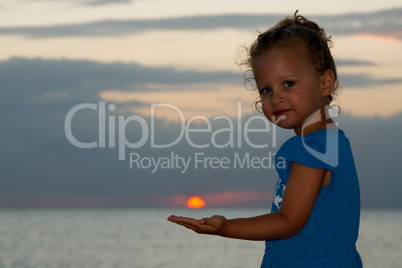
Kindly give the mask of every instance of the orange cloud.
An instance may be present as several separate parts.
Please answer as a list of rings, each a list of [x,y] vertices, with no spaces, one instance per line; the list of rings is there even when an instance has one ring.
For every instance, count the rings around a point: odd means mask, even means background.
[[[169,85],[147,84],[147,87],[156,90],[149,92],[128,92],[113,90],[102,91],[99,95],[102,100],[119,104],[117,112],[128,112],[141,115],[146,117],[151,116],[151,104],[169,104],[175,106],[177,110],[162,107],[155,108],[154,116],[158,118],[163,118],[169,121],[176,122],[180,121],[180,114],[187,120],[195,116],[205,116],[210,118],[220,115],[226,115],[233,118],[238,116],[238,102],[242,102],[240,114],[249,114],[254,112],[254,108],[253,104],[256,97],[256,92],[249,91],[241,84],[237,85],[205,83],[194,84],[174,85]],[[131,101],[138,101],[149,105],[142,107],[137,107],[128,103]],[[186,87],[193,90],[185,90]],[[204,90],[211,88],[215,90]]]
[[[387,32],[379,34],[367,33],[354,34],[355,37],[370,38],[375,39],[380,41],[389,42],[400,42],[402,38],[402,31],[394,31],[392,32]]]
[[[217,193],[210,194],[206,194],[198,195],[205,201],[206,207],[216,207],[239,206],[259,206],[263,205],[270,206],[273,197],[272,193],[267,192],[263,191],[251,191],[253,190],[245,191],[240,190],[238,191],[232,191]],[[186,206],[187,201],[192,195],[188,195],[179,194],[169,199],[166,203],[173,206],[179,206],[183,207]]]
[[[105,196],[100,196],[65,194],[48,193],[46,194],[5,194],[0,197],[0,208],[17,208],[40,207],[187,207],[187,202],[192,195],[178,194],[172,197],[161,196],[157,194],[147,195],[127,195]],[[263,191],[251,191],[253,190],[243,191],[232,191],[209,194],[200,194],[199,197],[205,201],[205,207],[231,207],[262,206],[269,207],[272,200],[272,193]]]

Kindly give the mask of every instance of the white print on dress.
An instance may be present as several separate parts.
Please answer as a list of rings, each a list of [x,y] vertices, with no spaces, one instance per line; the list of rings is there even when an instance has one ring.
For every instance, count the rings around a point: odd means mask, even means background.
[[[273,202],[278,209],[280,209],[281,203],[283,199],[283,196],[285,191],[286,185],[282,183],[282,180],[280,179],[279,178],[277,184],[276,188],[275,193],[276,194],[273,200]]]

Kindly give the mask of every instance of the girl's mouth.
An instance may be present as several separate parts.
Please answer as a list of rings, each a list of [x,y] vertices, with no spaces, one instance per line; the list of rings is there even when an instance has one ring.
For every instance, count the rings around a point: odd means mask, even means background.
[[[285,113],[291,109],[286,109],[284,110],[279,110],[274,112],[274,114],[275,116],[279,116]]]

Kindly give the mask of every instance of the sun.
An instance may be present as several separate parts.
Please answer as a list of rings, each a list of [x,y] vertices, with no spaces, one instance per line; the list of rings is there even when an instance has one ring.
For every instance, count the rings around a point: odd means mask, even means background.
[[[187,207],[189,208],[198,209],[196,208],[201,208],[205,206],[205,201],[201,199],[201,198],[197,196],[194,196],[189,199],[188,199],[187,203]]]

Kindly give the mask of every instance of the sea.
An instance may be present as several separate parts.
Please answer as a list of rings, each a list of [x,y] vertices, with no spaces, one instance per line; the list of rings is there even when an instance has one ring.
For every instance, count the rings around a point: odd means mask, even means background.
[[[36,209],[0,210],[0,268],[144,268],[153,267],[157,268],[170,267],[178,268],[233,267],[259,267],[264,251],[264,242],[237,240],[205,235],[199,235],[187,229],[169,222],[165,219],[171,214],[188,216],[198,218],[219,214],[232,218],[253,216],[268,212],[261,209],[193,209],[121,209],[109,208],[107,209]],[[402,210],[362,210],[361,225],[357,248],[361,255],[365,268],[391,268],[402,267]]]

